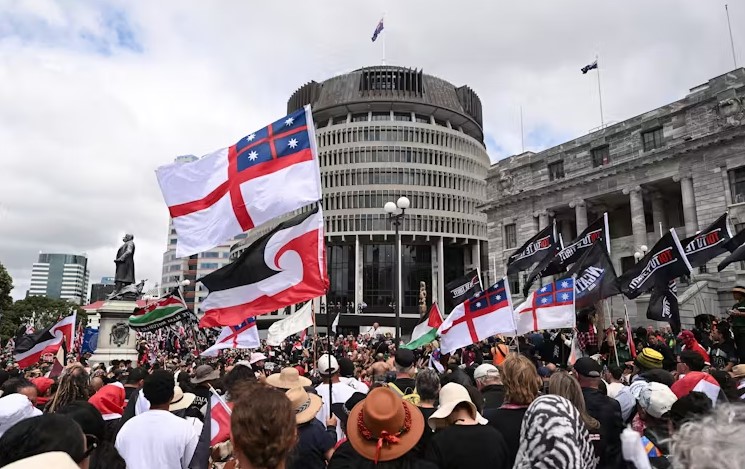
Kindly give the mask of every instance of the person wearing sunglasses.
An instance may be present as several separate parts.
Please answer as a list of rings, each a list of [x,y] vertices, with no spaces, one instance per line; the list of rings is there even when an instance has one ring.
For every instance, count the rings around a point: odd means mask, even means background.
[[[72,469],[76,467],[83,469],[89,469],[89,457],[98,444],[98,439],[93,435],[85,435],[79,425],[72,419],[65,415],[53,414],[46,414],[24,420],[10,428],[0,439],[0,467],[8,467],[16,469],[39,467],[53,467],[61,469]]]
[[[97,442],[95,450],[90,455],[90,469],[126,469],[126,463],[114,446],[112,435],[106,430],[108,429],[102,416],[98,410],[90,403],[85,401],[75,401],[59,409],[58,414],[66,415],[70,417],[80,426],[87,438],[89,443],[88,448],[91,448],[92,436]]]

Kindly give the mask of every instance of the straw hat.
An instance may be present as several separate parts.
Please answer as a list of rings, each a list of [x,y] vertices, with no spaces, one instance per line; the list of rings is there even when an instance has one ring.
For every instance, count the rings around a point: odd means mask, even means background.
[[[196,397],[196,395],[192,393],[184,393],[179,386],[174,386],[174,395],[170,403],[169,407],[169,411],[172,412],[185,409],[189,407],[194,401]]]
[[[732,373],[733,378],[737,379],[744,378],[745,376],[745,364],[742,364],[734,366],[731,373]]]
[[[486,425],[488,422],[478,411],[475,405],[471,400],[469,393],[465,387],[456,383],[449,383],[441,388],[439,395],[439,407],[428,419],[429,426],[434,430],[441,428],[449,425],[448,418],[458,404],[463,403],[467,403],[471,409],[471,412],[477,422],[482,425]]]
[[[424,419],[421,411],[412,404],[404,401],[393,391],[385,386],[370,391],[366,398],[353,407],[349,415],[346,431],[348,439],[354,450],[365,458],[374,462],[394,460],[402,456],[412,449],[418,442],[424,432]]]
[[[306,423],[314,419],[323,405],[322,399],[318,396],[314,394],[310,394],[302,387],[296,387],[287,391],[286,394],[291,403],[296,415],[296,422],[298,425]]]
[[[281,370],[279,374],[274,374],[267,376],[266,381],[267,384],[275,388],[287,390],[298,387],[311,386],[312,384],[311,380],[300,375],[297,369],[293,367],[288,367]]]

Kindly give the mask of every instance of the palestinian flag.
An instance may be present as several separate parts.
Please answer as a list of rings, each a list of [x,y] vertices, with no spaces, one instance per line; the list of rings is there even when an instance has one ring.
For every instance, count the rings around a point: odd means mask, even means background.
[[[133,329],[143,332],[148,332],[180,322],[185,321],[191,318],[191,314],[183,300],[178,294],[172,293],[160,299],[141,308],[136,308],[133,313],[129,318],[129,326]]]
[[[430,343],[436,338],[438,328],[443,322],[442,316],[436,303],[433,303],[430,309],[427,319],[415,327],[412,333],[412,337],[411,341],[403,346],[401,347],[408,349],[413,350]]]

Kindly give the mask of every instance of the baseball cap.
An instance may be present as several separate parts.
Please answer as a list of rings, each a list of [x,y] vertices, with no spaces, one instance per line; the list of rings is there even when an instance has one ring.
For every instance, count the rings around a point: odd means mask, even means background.
[[[654,382],[649,382],[641,391],[637,400],[640,406],[650,415],[656,418],[660,418],[671,410],[673,404],[677,401],[677,397],[669,387],[663,384]]]
[[[400,366],[406,368],[411,367],[415,361],[415,357],[413,351],[408,349],[400,348],[395,352],[395,363]]]
[[[500,376],[498,368],[491,364],[485,363],[478,366],[474,371],[474,376],[473,374],[474,379],[478,379],[483,378],[490,376],[497,378]]]
[[[579,374],[586,377],[595,378],[600,378],[602,369],[598,362],[589,357],[581,357],[575,362],[574,367],[575,371]]]
[[[323,375],[329,375],[337,373],[339,370],[339,366],[338,362],[335,357],[328,354],[324,354],[318,359],[317,366],[318,372]]]

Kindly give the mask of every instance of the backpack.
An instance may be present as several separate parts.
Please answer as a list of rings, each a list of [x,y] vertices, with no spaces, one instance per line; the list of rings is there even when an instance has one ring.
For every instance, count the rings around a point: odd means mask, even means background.
[[[393,383],[392,382],[387,384],[388,388],[392,390],[400,397],[404,400],[416,406],[418,406],[420,402],[420,397],[415,388],[411,393],[406,393]],[[406,391],[411,390],[407,386]]]

